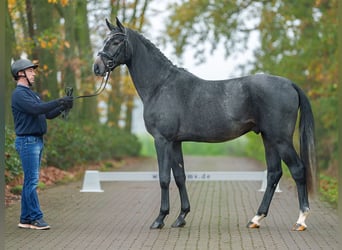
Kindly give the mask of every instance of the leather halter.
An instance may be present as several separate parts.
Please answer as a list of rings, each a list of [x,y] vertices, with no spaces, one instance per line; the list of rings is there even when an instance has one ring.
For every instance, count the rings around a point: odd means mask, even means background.
[[[106,42],[104,46],[102,51],[99,51],[97,55],[101,57],[101,58],[103,62],[103,57],[107,59],[107,61],[105,65],[109,71],[112,71],[116,65],[115,60],[121,51],[122,51],[121,48],[123,45],[125,46],[124,51],[125,55],[124,56],[126,59],[127,55],[127,42],[128,44],[127,35],[124,33],[119,32],[111,35],[111,36]],[[104,50],[109,42],[110,42],[118,35],[122,36],[125,38],[117,45],[119,46],[118,48],[112,56],[108,51],[104,51]]]

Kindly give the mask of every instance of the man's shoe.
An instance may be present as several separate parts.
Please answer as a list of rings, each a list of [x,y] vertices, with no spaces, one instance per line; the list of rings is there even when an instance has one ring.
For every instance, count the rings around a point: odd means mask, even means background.
[[[31,230],[32,229],[43,230],[50,229],[50,226],[42,219],[37,219],[39,220],[32,221],[30,225]]]
[[[31,221],[25,220],[20,220],[20,223],[18,225],[19,228],[27,229],[31,228]]]

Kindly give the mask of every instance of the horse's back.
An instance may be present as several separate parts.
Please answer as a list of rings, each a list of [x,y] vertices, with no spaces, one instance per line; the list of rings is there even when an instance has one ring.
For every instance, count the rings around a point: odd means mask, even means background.
[[[256,75],[245,76],[247,77],[242,77],[247,84],[249,84],[249,86],[253,88],[253,87],[260,90],[265,91],[269,90],[270,91],[275,91],[271,93],[275,95],[277,91],[290,91],[294,90],[293,85],[292,87],[293,82],[290,80],[286,78],[278,76],[265,74],[254,74]]]

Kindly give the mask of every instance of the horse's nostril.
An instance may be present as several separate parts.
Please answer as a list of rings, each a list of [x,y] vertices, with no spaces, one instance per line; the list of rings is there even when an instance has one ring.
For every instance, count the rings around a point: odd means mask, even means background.
[[[96,75],[98,75],[100,72],[99,73],[100,69],[99,71],[99,66],[96,64],[93,65],[93,70]]]

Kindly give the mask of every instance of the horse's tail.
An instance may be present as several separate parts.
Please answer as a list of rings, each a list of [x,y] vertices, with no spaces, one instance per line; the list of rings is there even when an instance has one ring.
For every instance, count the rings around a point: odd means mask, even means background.
[[[300,156],[302,160],[306,170],[306,178],[308,190],[310,194],[315,194],[316,190],[317,171],[316,155],[315,150],[314,119],[313,114],[310,103],[307,97],[303,91],[297,86],[294,83],[293,86],[296,90],[299,96],[300,122],[299,120],[300,142]]]

